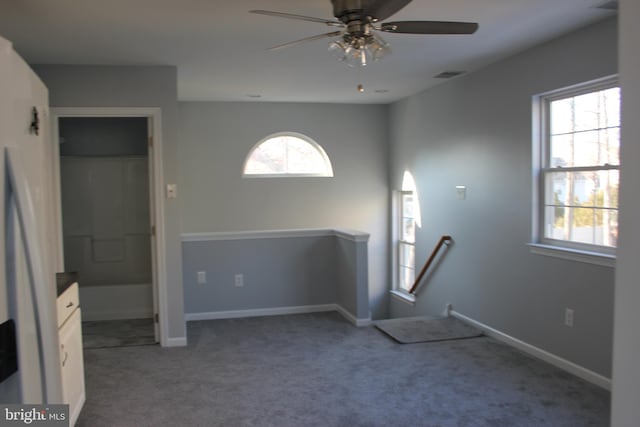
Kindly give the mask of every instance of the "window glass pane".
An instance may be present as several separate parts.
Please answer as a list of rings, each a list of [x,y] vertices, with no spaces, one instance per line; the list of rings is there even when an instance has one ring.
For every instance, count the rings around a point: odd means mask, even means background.
[[[573,98],[567,98],[551,102],[550,105],[551,128],[550,130],[552,135],[557,135],[572,132],[575,130],[574,124],[572,119],[573,115],[572,111],[573,105]]]
[[[599,138],[601,151],[600,158],[602,164],[619,165],[620,163],[620,127],[601,129]]]
[[[415,265],[415,246],[408,244],[400,243],[399,247],[400,249],[399,265],[404,267],[408,267],[413,269]]]
[[[286,169],[285,158],[286,160],[286,146],[280,143],[279,137],[266,141],[261,144],[253,151],[251,156],[245,167],[245,173],[252,174],[257,174],[284,173]]]
[[[316,144],[302,138],[291,135],[279,135],[265,140],[253,149],[245,165],[244,174],[251,175],[306,174],[324,176],[333,176],[331,165],[323,150]]]
[[[324,158],[318,153],[316,148],[311,145],[307,142],[299,138],[291,137],[284,137],[287,153],[287,173],[322,173],[326,167]]]
[[[400,288],[408,291],[412,287],[415,276],[415,248],[413,245],[404,243],[399,243],[399,263],[398,261],[399,285]]]
[[[565,225],[565,207],[560,207],[549,206],[545,208],[544,229],[544,237],[547,238],[559,240],[566,240],[564,223]],[[566,233],[567,237],[568,233]]]
[[[619,165],[619,149],[620,103],[619,88],[609,89],[553,101],[549,103],[551,121],[550,136],[550,167],[590,166],[608,164]]]
[[[413,243],[415,242],[415,221],[411,218],[402,218],[402,222],[401,239],[406,242]]]
[[[619,170],[609,170],[607,171],[598,171],[596,179],[596,188],[595,193],[594,206],[599,207],[618,209],[619,183]]]
[[[599,243],[603,246],[613,247],[617,247],[618,235],[618,210],[613,210],[608,209],[603,211],[603,224],[602,243]]]
[[[403,193],[402,196],[402,216],[404,217],[408,217],[412,218],[414,217],[413,194],[409,194]]]
[[[595,244],[595,233],[596,211],[595,209],[583,208],[566,208],[569,219],[568,223],[570,223],[568,240],[582,243]]]
[[[587,206],[611,208],[618,208],[619,170],[598,170],[594,171],[574,172],[546,172],[545,197],[545,205]]]
[[[415,242],[415,230],[414,207],[414,200],[413,193],[401,193],[401,204],[400,209],[401,221],[400,240],[411,243]]]
[[[399,287],[405,291],[409,291],[413,285],[414,281],[414,270],[409,268],[400,267],[399,272]]]
[[[620,143],[619,128],[612,128],[610,129],[596,130],[565,134],[551,136],[551,167],[567,167],[598,166],[606,164],[619,165],[619,149]]]
[[[617,236],[618,214],[617,210],[593,208],[569,207],[547,207],[545,210],[545,237],[560,240],[565,240],[578,243],[615,247],[617,243]]]

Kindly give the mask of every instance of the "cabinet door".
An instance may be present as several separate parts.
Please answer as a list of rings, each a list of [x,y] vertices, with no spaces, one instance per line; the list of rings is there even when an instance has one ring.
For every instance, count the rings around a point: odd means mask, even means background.
[[[85,400],[85,393],[84,370],[81,325],[81,311],[79,307],[73,313],[65,322],[59,330],[60,336],[60,357],[62,368],[62,378],[63,402],[69,404],[70,425],[73,426],[76,422]]]

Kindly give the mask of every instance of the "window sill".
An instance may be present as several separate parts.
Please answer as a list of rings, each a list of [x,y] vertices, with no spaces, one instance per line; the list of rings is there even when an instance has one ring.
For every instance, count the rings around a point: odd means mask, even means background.
[[[414,306],[416,299],[415,295],[409,293],[405,291],[397,290],[391,290],[390,292],[393,297],[403,302]]]
[[[529,243],[530,252],[534,254],[559,258],[567,260],[592,264],[609,267],[615,267],[616,259],[615,255],[604,254],[600,253],[584,251],[536,243]]]

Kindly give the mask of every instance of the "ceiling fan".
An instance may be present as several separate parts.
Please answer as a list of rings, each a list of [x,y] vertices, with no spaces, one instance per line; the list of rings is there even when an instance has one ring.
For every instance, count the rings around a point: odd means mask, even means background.
[[[333,14],[336,19],[326,19],[266,10],[250,10],[251,13],[270,16],[321,23],[339,30],[309,37],[272,47],[268,50],[277,50],[320,39],[338,37],[339,39],[330,43],[329,50],[338,60],[346,62],[350,67],[362,67],[385,56],[390,53],[390,45],[380,36],[379,32],[401,34],[473,34],[478,28],[478,24],[469,22],[431,21],[410,21],[380,22],[389,18],[409,4],[413,0],[331,0],[333,7]]]

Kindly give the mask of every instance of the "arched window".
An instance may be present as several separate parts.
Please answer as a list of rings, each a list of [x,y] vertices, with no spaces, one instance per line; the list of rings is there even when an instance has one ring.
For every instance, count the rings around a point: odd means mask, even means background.
[[[255,145],[245,160],[243,171],[243,177],[271,177],[294,176],[333,177],[333,172],[330,160],[321,146],[307,136],[291,132],[284,132],[268,136]]]

